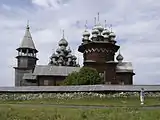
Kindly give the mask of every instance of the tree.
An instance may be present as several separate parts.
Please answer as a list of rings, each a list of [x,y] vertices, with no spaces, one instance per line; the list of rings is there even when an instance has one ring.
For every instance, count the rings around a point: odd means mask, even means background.
[[[67,76],[63,83],[63,85],[75,85],[79,82],[75,81],[78,80],[79,76],[79,73],[77,72],[73,72]]]
[[[96,70],[96,69],[91,68],[87,67],[82,67],[79,72],[73,72],[70,74],[68,76],[64,81],[64,84],[67,85],[89,85],[100,84],[102,83],[102,79],[101,78]]]

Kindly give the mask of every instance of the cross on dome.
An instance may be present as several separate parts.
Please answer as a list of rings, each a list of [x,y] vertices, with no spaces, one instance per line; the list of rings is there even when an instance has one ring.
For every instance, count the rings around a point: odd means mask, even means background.
[[[87,21],[86,19],[85,26],[86,31],[88,29],[87,25]]]
[[[109,28],[112,33],[112,24],[111,25],[110,23]]]
[[[64,28],[62,31],[62,38],[64,38]]]
[[[105,29],[107,27],[107,23],[105,19]]]
[[[94,17],[94,25],[96,25],[96,17]]]
[[[30,28],[29,25],[29,20],[27,20],[27,27],[25,28],[29,29]]]
[[[98,20],[97,20],[99,24],[99,11],[98,13],[98,18],[97,16]]]

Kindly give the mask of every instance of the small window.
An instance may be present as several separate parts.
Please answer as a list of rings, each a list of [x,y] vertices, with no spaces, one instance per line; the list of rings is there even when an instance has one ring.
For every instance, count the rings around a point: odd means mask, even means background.
[[[44,86],[48,86],[49,84],[49,80],[44,80]]]

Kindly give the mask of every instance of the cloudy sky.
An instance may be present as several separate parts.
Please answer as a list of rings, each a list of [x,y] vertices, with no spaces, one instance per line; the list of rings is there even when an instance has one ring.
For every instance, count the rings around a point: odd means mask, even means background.
[[[39,59],[38,64],[48,64],[49,58],[51,54],[57,47],[57,42],[61,39],[62,35],[62,29],[66,30],[65,31],[65,36],[69,43],[72,50],[78,57],[82,66],[82,54],[77,52],[78,45],[82,44],[81,43],[82,33],[84,29],[84,24],[87,19],[89,28],[94,25],[94,18],[100,11],[100,20],[103,25],[105,19],[108,24],[112,24],[113,30],[117,36],[117,42],[121,47],[121,52],[123,55],[125,61],[132,61],[136,74],[134,78],[134,84],[160,84],[160,40],[160,0],[0,0],[0,51],[1,56],[0,63],[1,68],[0,71],[0,86],[14,86],[14,71],[13,67],[16,66],[16,61],[15,57],[17,54],[16,49],[19,45],[24,35],[27,20],[31,21],[30,22],[32,36],[36,45],[36,47],[39,51],[38,55]]]

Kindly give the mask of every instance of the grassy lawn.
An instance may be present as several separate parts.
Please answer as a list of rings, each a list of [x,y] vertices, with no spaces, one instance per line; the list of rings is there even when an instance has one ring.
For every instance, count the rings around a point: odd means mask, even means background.
[[[4,104],[0,106],[0,120],[160,120],[160,110],[144,110],[137,108],[122,108],[104,109],[85,109],[65,108],[56,108],[49,106],[36,106],[38,107],[31,106],[27,107],[11,105]]]
[[[36,97],[32,97],[31,96],[32,100],[26,100],[21,98],[17,100],[13,99],[10,95],[0,100],[0,120],[160,120],[160,110],[158,109],[142,109],[140,106],[140,102],[139,97],[115,97],[107,98],[93,97],[83,98],[77,99],[76,97],[72,98],[73,97],[56,98],[58,97],[50,98],[45,97],[47,98],[41,97],[43,98]],[[112,106],[116,106],[113,108],[101,108],[97,109],[93,108],[87,109],[85,107],[81,108],[80,107],[74,108],[55,106],[50,105],[52,104],[65,105],[95,105]],[[160,105],[160,98],[158,97],[145,97],[145,106],[158,105]],[[14,98],[19,98],[19,96],[23,96],[24,95],[18,95],[18,96],[14,96]],[[36,106],[32,105],[36,103]],[[42,104],[48,104],[46,105],[40,105]],[[117,107],[119,106],[124,106],[122,107]],[[4,97],[5,95],[1,96]],[[27,98],[29,97],[24,97]]]
[[[133,97],[129,98],[93,98],[77,99],[42,99],[32,100],[16,101],[0,101],[0,104],[6,104],[10,103],[17,104],[55,104],[72,105],[97,105],[114,106],[140,106],[140,101],[138,97]],[[160,105],[160,98],[145,98],[145,106],[156,105]]]

